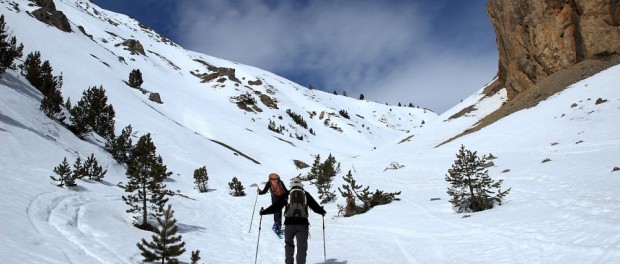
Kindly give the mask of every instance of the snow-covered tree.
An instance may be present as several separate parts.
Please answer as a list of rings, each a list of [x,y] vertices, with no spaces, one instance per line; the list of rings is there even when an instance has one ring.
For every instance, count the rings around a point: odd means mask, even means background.
[[[202,166],[204,167],[199,168],[194,171],[194,178],[195,182],[194,182],[197,186],[200,192],[207,192],[208,180],[208,175],[207,171],[206,166]]]
[[[151,139],[150,134],[146,134],[139,139],[133,150],[128,162],[127,174],[129,182],[125,185],[121,185],[129,195],[121,197],[130,208],[126,212],[134,214],[135,223],[137,227],[146,230],[152,230],[152,226],[148,223],[148,216],[157,217],[162,214],[164,206],[168,200],[167,196],[173,195],[173,192],[167,190],[164,180],[173,173],[168,171],[166,166],[163,163],[161,156],[156,155],[156,148]]]
[[[451,185],[448,188],[447,193],[452,197],[450,201],[458,212],[476,212],[492,208],[495,203],[501,205],[502,199],[508,194],[510,188],[502,192],[501,188],[502,180],[495,181],[491,179],[485,166],[486,162],[486,156],[479,157],[476,151],[467,150],[462,144],[456,156],[457,158],[451,168],[445,176],[445,180]]]
[[[178,229],[171,205],[168,206],[162,217],[158,218],[159,227],[156,227],[151,242],[147,242],[144,238],[137,245],[141,252],[141,254],[144,258],[144,262],[157,262],[161,261],[162,264],[166,264],[179,263],[177,257],[181,255],[185,252],[185,242],[182,241],[182,235],[177,235]]]

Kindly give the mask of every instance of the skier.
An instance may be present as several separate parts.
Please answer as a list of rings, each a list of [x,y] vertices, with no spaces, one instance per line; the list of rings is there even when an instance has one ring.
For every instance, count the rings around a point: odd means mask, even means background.
[[[288,191],[284,183],[280,179],[279,175],[275,173],[271,173],[269,176],[268,181],[264,187],[262,191],[257,187],[257,191],[259,195],[263,195],[270,189],[272,203],[274,203],[281,197],[285,197],[285,195]],[[281,210],[274,213],[274,223],[271,229],[279,236],[281,235],[282,223],[282,214]]]
[[[261,208],[260,215],[271,214],[279,212],[286,206],[285,213],[285,219],[284,223],[285,227],[285,264],[293,264],[293,258],[295,247],[294,238],[297,242],[297,247],[296,264],[306,264],[307,246],[307,242],[309,234],[308,207],[318,214],[323,216],[327,213],[314,199],[310,194],[304,191],[300,178],[293,178],[291,181],[290,190],[271,205],[265,209]]]

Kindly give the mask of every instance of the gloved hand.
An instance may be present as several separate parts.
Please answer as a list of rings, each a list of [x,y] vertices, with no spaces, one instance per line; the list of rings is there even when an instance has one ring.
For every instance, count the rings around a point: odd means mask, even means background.
[[[261,207],[261,208],[259,212],[260,215],[265,215],[264,210],[265,209]]]
[[[257,189],[257,193],[260,193],[260,190],[257,186],[256,191]]]
[[[321,214],[323,216],[327,215],[326,214],[326,212],[323,206],[321,207],[323,211]]]

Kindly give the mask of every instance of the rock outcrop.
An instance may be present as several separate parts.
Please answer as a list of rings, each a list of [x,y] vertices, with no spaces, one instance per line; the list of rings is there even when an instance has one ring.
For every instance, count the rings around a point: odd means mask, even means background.
[[[138,54],[145,55],[145,52],[143,46],[138,40],[132,39],[128,39],[123,42],[115,45],[116,47],[120,46],[124,46],[126,47],[125,49],[131,52],[132,55],[136,55]]]
[[[62,31],[67,32],[72,32],[70,24],[67,18],[62,11],[56,10],[55,3],[51,0],[36,0],[36,4],[42,7],[32,12],[32,16],[38,20],[44,23],[57,28]]]
[[[498,85],[507,88],[509,100],[526,90],[553,73],[573,65],[585,59],[608,56],[620,53],[620,0],[520,0],[516,1],[490,0],[487,4],[487,11],[496,32],[499,56]]]

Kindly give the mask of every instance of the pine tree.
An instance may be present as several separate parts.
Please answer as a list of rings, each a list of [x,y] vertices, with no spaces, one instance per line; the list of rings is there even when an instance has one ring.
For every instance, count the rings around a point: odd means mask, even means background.
[[[360,94],[359,100],[364,100],[364,98],[365,98],[363,94]]]
[[[307,180],[312,180],[318,178],[318,177],[321,172],[321,167],[320,154],[315,155],[315,159],[311,168],[308,174],[307,175]]]
[[[244,188],[241,182],[235,177],[233,177],[231,182],[229,182],[229,186],[231,195],[236,196],[245,196]]]
[[[4,73],[8,69],[16,69],[14,62],[14,60],[22,56],[23,49],[24,45],[20,43],[18,47],[17,43],[17,39],[14,35],[9,41],[8,36],[6,28],[6,24],[4,15],[0,15],[0,74]]]
[[[45,115],[51,119],[56,120],[63,122],[66,118],[63,112],[62,105],[63,107],[63,98],[60,89],[62,85],[62,76],[58,76],[57,83],[58,86],[54,89],[48,91],[44,96],[40,104],[40,109]]]
[[[151,230],[152,228],[148,221],[148,216],[157,217],[161,215],[165,204],[168,200],[167,196],[174,195],[171,191],[167,190],[164,180],[173,173],[167,171],[166,167],[163,163],[161,156],[156,155],[156,148],[151,139],[150,134],[146,134],[139,139],[133,150],[128,162],[127,174],[129,182],[125,185],[121,185],[129,195],[123,197],[124,202],[130,207],[126,212],[134,214],[135,223],[137,227],[146,230]]]
[[[346,198],[346,206],[344,209],[344,216],[346,217],[367,212],[372,208],[378,205],[382,205],[387,204],[395,200],[400,200],[396,196],[401,194],[400,191],[391,193],[382,191],[377,189],[375,192],[369,192],[369,186],[365,187],[358,185],[356,181],[353,177],[350,170],[349,171],[346,176],[342,177],[347,184],[344,184],[342,189],[338,188],[338,190],[343,197]],[[361,204],[361,206],[356,205],[358,200]]]
[[[73,173],[74,178],[79,179],[81,179],[85,177],[87,173],[81,161],[81,158],[78,156],[73,166],[72,175]]]
[[[100,166],[99,165],[95,157],[94,158],[94,153],[91,153],[91,156],[87,158],[87,159],[84,163],[83,167],[85,175],[89,177],[90,180],[101,181],[107,172],[107,170],[104,171],[102,167]]]
[[[44,94],[39,88],[41,86],[40,83],[41,60],[41,56],[39,51],[35,51],[28,54],[21,68],[22,69],[22,73],[29,82],[33,86],[38,89]]]
[[[93,131],[109,141],[114,140],[114,124],[115,112],[111,104],[107,104],[107,98],[104,87],[100,86],[99,88],[95,87],[91,87],[84,91],[81,99],[70,111],[71,115],[72,129],[78,137],[82,137],[92,131]]]
[[[195,250],[197,251],[192,251],[191,254],[191,264],[198,264],[198,261],[201,259],[200,254],[200,250]]]
[[[132,138],[131,139],[132,133],[132,125],[127,125],[122,131],[120,135],[112,140],[106,143],[106,149],[110,152],[112,156],[117,162],[122,163],[126,163],[129,159],[133,147]]]
[[[336,161],[335,157],[333,157],[330,152],[328,156],[328,157],[321,167],[321,174],[326,175],[324,176],[331,177],[336,176],[340,171],[340,163]]]
[[[67,162],[67,158],[65,157],[63,161],[63,162],[53,169],[53,172],[57,174],[59,178],[53,177],[55,176],[50,176],[51,179],[59,182],[58,186],[61,187],[65,186],[65,185],[69,187],[74,186],[76,186],[75,179],[75,178],[71,170],[69,163]]]
[[[336,196],[335,191],[331,191],[332,185],[332,177],[336,176],[336,174],[340,172],[340,164],[336,160],[330,153],[327,159],[320,166],[319,174],[315,183],[317,186],[319,194],[319,198],[321,199],[321,203],[324,204],[329,202],[335,200]]]
[[[171,205],[169,205],[163,214],[163,218],[158,218],[159,227],[154,230],[155,235],[152,236],[152,242],[148,242],[143,238],[140,243],[135,244],[140,250],[145,262],[152,262],[159,261],[163,264],[179,263],[177,257],[181,255],[185,252],[185,242],[182,241],[182,235],[177,235],[178,229]]]
[[[22,67],[22,73],[30,83],[32,85],[40,91],[44,97],[43,98],[40,105],[40,110],[46,114],[49,118],[63,122],[65,117],[62,111],[64,100],[60,91],[63,84],[63,80],[62,73],[59,77],[52,74],[53,69],[47,60],[41,63],[41,57],[40,52],[36,51],[27,55],[26,59]]]
[[[501,184],[504,180],[495,181],[491,179],[485,166],[486,162],[486,156],[479,157],[475,151],[473,152],[461,145],[455,161],[451,168],[445,176],[445,180],[451,185],[446,192],[453,198],[450,201],[458,212],[480,211],[492,208],[495,203],[501,204],[503,198],[510,190],[510,188],[505,191],[501,191]]]
[[[358,213],[358,207],[356,204],[357,190],[362,190],[363,185],[357,185],[355,180],[352,175],[350,169],[347,174],[348,175],[343,176],[343,180],[347,183],[342,185],[342,190],[339,186],[338,191],[340,192],[341,196],[345,198],[346,204],[344,210],[344,216],[349,217],[354,215]]]
[[[194,176],[195,182],[194,182],[197,186],[200,192],[207,192],[208,180],[208,175],[207,171],[206,166],[202,166],[204,167],[199,168],[194,171]]]
[[[313,184],[317,186],[318,191],[319,195],[319,199],[321,199],[321,204],[324,204],[329,202],[335,200],[336,196],[335,191],[331,191],[332,185],[332,177],[331,177],[327,174],[325,174],[321,173]]]
[[[142,75],[142,74],[139,69],[135,69],[130,72],[128,82],[127,84],[131,87],[134,88],[140,88],[143,82]]]

